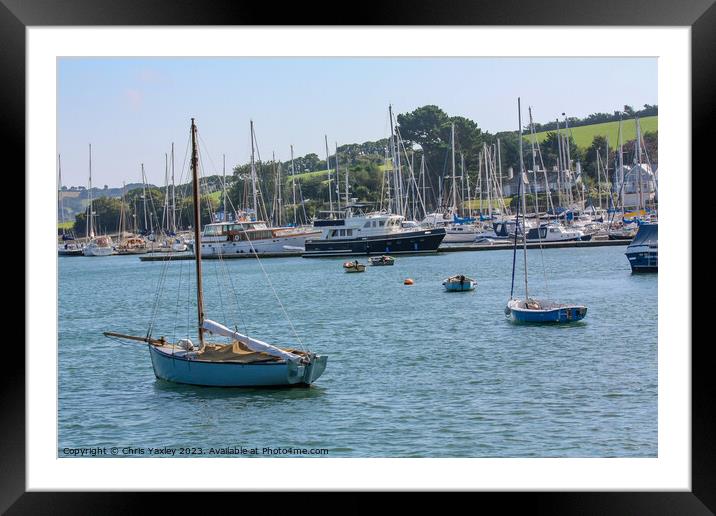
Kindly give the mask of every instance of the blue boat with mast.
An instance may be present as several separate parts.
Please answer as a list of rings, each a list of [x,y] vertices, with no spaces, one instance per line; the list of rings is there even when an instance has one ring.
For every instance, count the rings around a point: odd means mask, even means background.
[[[309,385],[321,376],[326,367],[327,357],[304,350],[280,348],[238,332],[205,317],[202,281],[202,253],[196,251],[201,249],[201,231],[199,199],[198,160],[196,126],[192,117],[191,130],[191,141],[192,145],[191,166],[193,189],[193,201],[196,277],[196,304],[198,320],[198,346],[188,338],[184,338],[175,343],[171,343],[163,337],[157,338],[152,337],[153,321],[145,336],[136,336],[104,331],[105,336],[147,343],[155,376],[163,380],[184,384],[218,387],[267,387],[299,385]],[[206,342],[210,334],[230,338],[231,343],[223,344]]]
[[[517,251],[517,243],[519,230],[515,232],[513,252],[511,290],[510,297],[504,311],[507,318],[514,322],[523,323],[562,323],[578,321],[584,318],[587,312],[587,307],[583,305],[563,304],[552,301],[538,299],[529,297],[526,239],[523,235],[524,277],[524,285],[525,291],[524,298],[515,298],[515,271]],[[522,204],[522,226],[525,227],[526,202],[522,186],[527,183],[523,160],[521,112],[520,100],[518,97],[519,145],[519,169],[517,213],[515,221],[518,227],[520,218],[520,200]]]

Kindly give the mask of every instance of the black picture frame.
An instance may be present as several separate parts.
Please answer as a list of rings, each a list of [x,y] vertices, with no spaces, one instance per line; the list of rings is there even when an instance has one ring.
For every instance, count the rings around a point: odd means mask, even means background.
[[[157,0],[150,3],[137,0],[76,0],[61,2],[46,0],[0,0],[0,129],[5,147],[14,150],[16,170],[24,169],[25,89],[26,26],[146,25],[277,25],[300,23],[336,25],[336,19],[349,20],[351,25],[546,25],[691,26],[692,120],[692,167],[710,170],[712,165],[706,161],[708,129],[711,124],[716,44],[716,7],[711,0],[693,0],[679,2],[630,0],[605,0],[598,2],[579,0],[539,1],[504,0],[492,2],[461,0],[448,3],[416,4],[412,2],[362,3],[362,8],[345,17],[329,6],[313,5],[311,9],[304,3],[285,4],[280,8],[268,3],[240,4],[236,1],[220,0],[208,4],[186,0]],[[690,492],[475,493],[471,495],[492,500],[507,507],[520,503],[536,513],[625,514],[713,514],[716,509],[716,447],[713,402],[706,394],[714,391],[714,378],[708,358],[707,341],[691,341],[692,328],[683,328],[683,341],[671,344],[692,348],[692,488]],[[2,398],[2,429],[0,433],[0,509],[10,514],[94,514],[123,513],[147,507],[149,494],[117,492],[105,493],[71,493],[25,492],[25,355],[22,347],[7,344],[3,349]],[[162,512],[188,509],[198,498],[188,492],[164,497]],[[374,504],[361,500],[352,505],[353,510],[370,509]],[[271,501],[282,507],[286,496],[276,500]],[[422,495],[414,498],[420,503]]]

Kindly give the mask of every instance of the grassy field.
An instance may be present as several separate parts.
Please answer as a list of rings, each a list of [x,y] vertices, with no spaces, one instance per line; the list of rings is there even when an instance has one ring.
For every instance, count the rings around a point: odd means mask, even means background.
[[[321,170],[319,171],[305,172],[294,176],[297,180],[302,181],[315,177],[326,176],[328,172],[325,170]],[[291,176],[286,174],[285,180],[289,185],[291,181]],[[335,170],[331,169],[330,171],[332,175]]]
[[[472,199],[468,204],[467,200],[464,204],[465,207],[471,209],[485,209],[489,208],[487,199],[483,198],[481,207],[480,203],[480,199]],[[501,207],[502,204],[499,201],[499,199],[492,199],[492,207],[495,208]],[[504,197],[503,200],[504,204],[509,207],[512,199],[511,197]]]
[[[68,221],[70,222],[58,223],[57,228],[60,229],[71,230],[74,224],[74,221]]]
[[[296,180],[303,181],[312,178],[321,177],[325,177],[322,183],[326,183],[328,180],[327,176],[328,172],[325,170],[320,170],[318,171],[306,172],[299,174],[295,175]],[[291,184],[291,177],[289,174],[285,179],[286,184],[289,185]],[[378,166],[380,170],[384,170],[387,166],[382,164]],[[333,178],[335,173],[334,169],[330,169],[330,172]],[[344,174],[344,169],[341,168],[341,174]],[[341,175],[341,181],[345,178]]]
[[[608,136],[609,140],[610,148],[616,149],[618,142],[618,131],[619,121],[570,128],[570,132],[577,146],[581,148],[586,148],[590,146],[595,136]],[[640,118],[641,132],[656,132],[658,129],[658,116]],[[622,122],[623,138],[625,142],[636,138],[636,127],[633,120],[626,120]],[[548,131],[536,133],[537,141],[542,142],[546,138]],[[525,138],[530,139],[531,135],[526,135]]]

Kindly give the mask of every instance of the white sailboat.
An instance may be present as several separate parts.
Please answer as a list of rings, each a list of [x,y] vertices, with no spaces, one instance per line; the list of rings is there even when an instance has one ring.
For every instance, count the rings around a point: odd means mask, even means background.
[[[199,343],[195,345],[190,339],[182,339],[175,343],[170,343],[163,337],[154,339],[149,332],[143,337],[107,332],[103,333],[109,337],[115,337],[147,343],[155,375],[161,379],[172,382],[202,386],[239,387],[251,387],[309,385],[321,376],[326,367],[327,357],[301,350],[280,348],[230,329],[224,325],[205,317],[202,281],[202,253],[196,253],[196,288]],[[198,154],[196,143],[196,126],[192,117],[191,132],[192,149],[191,166],[193,187],[194,237],[197,248],[201,248],[200,213],[199,203]],[[226,345],[210,343],[206,339],[212,335],[230,337],[231,343]]]
[[[82,256],[83,252],[83,246],[77,243],[72,231],[66,232],[63,226],[62,233],[62,243],[58,245],[58,256]],[[58,199],[60,215],[60,222],[64,225],[64,205],[62,191],[61,160],[61,157],[58,153],[58,166],[59,180]]]
[[[94,219],[92,192],[92,178],[91,155],[91,144],[89,144],[89,199],[87,223],[86,233],[88,242],[83,251],[84,256],[92,257],[113,255],[114,251],[112,241],[110,236],[95,236]]]

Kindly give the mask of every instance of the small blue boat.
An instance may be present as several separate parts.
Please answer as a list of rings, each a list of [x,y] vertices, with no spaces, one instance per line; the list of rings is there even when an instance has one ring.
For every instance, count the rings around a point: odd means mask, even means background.
[[[637,234],[627,248],[625,254],[629,261],[633,273],[648,272],[658,272],[658,223],[642,223],[639,227]]]
[[[474,290],[477,284],[475,280],[464,275],[454,275],[444,280],[442,284],[448,292],[461,292]]]
[[[525,300],[513,299],[508,302],[505,311],[506,317],[514,322],[527,323],[567,323],[582,320],[586,315],[587,311],[587,307],[580,305],[573,305],[556,303],[549,301],[531,299]]]
[[[522,131],[520,101],[518,97],[519,143],[520,180],[518,180],[517,201],[516,228],[513,248],[512,267],[512,279],[510,297],[504,310],[505,316],[513,322],[526,323],[567,323],[581,320],[586,316],[587,306],[580,305],[563,304],[545,300],[541,300],[530,297],[528,284],[527,247],[526,243],[529,237],[523,239],[524,299],[515,298],[515,274],[517,258],[517,238],[520,228],[520,203],[522,208],[522,227],[526,227],[525,221],[526,203],[522,185],[528,183],[522,156]]]
[[[281,348],[241,333],[215,321],[205,318],[202,279],[202,253],[195,253],[196,279],[196,303],[199,343],[195,346],[188,337],[171,344],[163,337],[158,339],[150,337],[154,320],[145,336],[128,335],[114,332],[104,332],[104,336],[147,343],[155,377],[171,382],[201,386],[220,387],[276,387],[296,385],[310,385],[321,376],[326,367],[327,357],[304,350]],[[192,155],[191,162],[194,220],[200,222],[198,165],[199,161],[196,140],[196,126],[192,118],[191,131]],[[201,224],[197,223],[194,228],[194,239],[196,249],[201,249]],[[211,335],[230,339],[230,343],[208,342]]]
[[[149,349],[152,364],[156,377],[166,381],[199,386],[230,387],[258,387],[299,385],[308,386],[321,376],[326,367],[327,357],[291,350],[291,354],[299,355],[299,360],[283,359],[263,353],[253,353],[248,350],[234,354],[231,349],[225,350],[228,346],[217,346],[215,351],[211,349],[201,354],[194,351],[181,349],[173,345],[158,346],[150,344]],[[220,355],[226,355],[222,360],[216,359]],[[203,356],[211,353],[211,357],[203,358]]]

